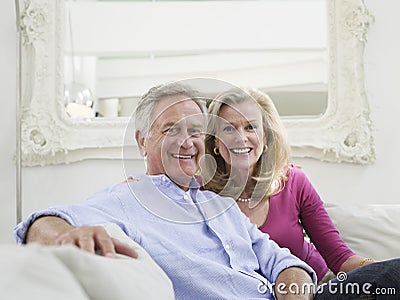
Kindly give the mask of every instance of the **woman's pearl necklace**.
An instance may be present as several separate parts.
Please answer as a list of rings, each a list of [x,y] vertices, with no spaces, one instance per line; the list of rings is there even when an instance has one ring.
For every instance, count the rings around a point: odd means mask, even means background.
[[[235,201],[240,202],[246,202],[244,203],[249,202],[253,199],[251,197],[249,198],[242,198],[240,197]]]

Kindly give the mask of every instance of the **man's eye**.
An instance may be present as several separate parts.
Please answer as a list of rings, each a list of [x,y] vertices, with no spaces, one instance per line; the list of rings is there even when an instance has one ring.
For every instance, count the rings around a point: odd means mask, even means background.
[[[229,125],[230,126],[225,126],[223,129],[224,132],[230,133],[235,131],[234,127]]]
[[[202,130],[198,129],[192,128],[194,129],[189,129],[188,131],[189,135],[196,137],[200,136],[202,132],[200,131]]]
[[[169,136],[173,136],[177,134],[178,134],[179,130],[179,128],[177,127],[172,127],[164,131],[165,134]]]

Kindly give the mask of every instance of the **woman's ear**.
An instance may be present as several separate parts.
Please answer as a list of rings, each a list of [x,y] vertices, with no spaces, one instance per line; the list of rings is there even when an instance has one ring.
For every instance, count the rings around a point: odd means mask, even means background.
[[[220,140],[217,138],[215,138],[214,141],[214,147],[218,149],[220,148]]]
[[[141,154],[144,157],[146,157],[147,154],[146,149],[146,140],[144,136],[143,136],[139,130],[138,129],[135,133],[135,138]]]
[[[264,145],[267,145],[267,132],[264,131],[263,137],[263,141]]]

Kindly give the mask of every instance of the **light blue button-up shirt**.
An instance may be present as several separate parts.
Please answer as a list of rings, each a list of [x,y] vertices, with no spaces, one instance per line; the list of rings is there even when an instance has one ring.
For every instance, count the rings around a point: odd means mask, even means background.
[[[75,226],[114,222],[119,225],[128,236],[140,244],[153,258],[172,280],[176,299],[273,299],[273,285],[281,271],[294,265],[306,269],[315,280],[315,274],[309,266],[294,256],[286,249],[282,249],[265,234],[259,231],[240,210],[233,199],[219,196],[212,192],[200,190],[195,183],[186,192],[178,187],[165,175],[139,177],[137,182],[119,184],[96,193],[81,204],[55,207],[31,214],[25,221],[16,226],[15,235],[18,243],[23,243],[29,226],[38,216],[49,215],[59,216]],[[149,288],[157,288],[157,282]]]

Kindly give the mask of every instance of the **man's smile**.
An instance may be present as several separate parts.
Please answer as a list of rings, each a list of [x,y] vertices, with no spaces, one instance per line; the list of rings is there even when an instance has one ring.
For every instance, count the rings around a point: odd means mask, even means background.
[[[184,154],[171,154],[172,157],[178,159],[191,159],[196,155]]]

